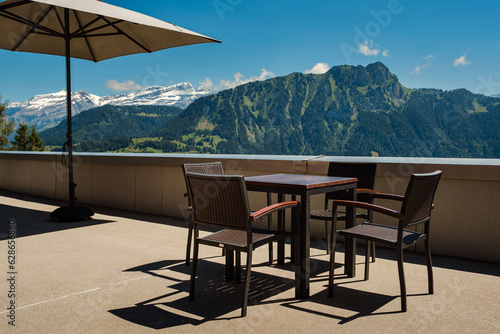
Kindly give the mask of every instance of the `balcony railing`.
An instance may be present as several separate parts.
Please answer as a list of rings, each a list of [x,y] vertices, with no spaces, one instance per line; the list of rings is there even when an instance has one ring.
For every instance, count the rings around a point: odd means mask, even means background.
[[[400,158],[362,157],[267,156],[225,155],[147,154],[127,154],[83,153],[74,155],[75,177],[77,202],[82,204],[115,208],[174,217],[186,217],[186,200],[183,196],[185,189],[181,166],[184,162],[222,161],[228,174],[237,174],[246,176],[275,173],[326,174],[329,161],[375,162],[379,164],[376,188],[383,192],[403,194],[410,175],[416,172],[427,172],[439,169],[443,171],[443,176],[436,195],[431,227],[433,232],[431,242],[433,254],[500,263],[500,250],[497,239],[500,234],[500,160],[484,159]],[[0,189],[53,199],[68,200],[68,172],[61,163],[62,154],[48,153],[0,152]],[[256,193],[251,195],[250,202],[257,207],[265,205],[265,196]],[[312,224],[312,236],[324,237],[323,224]],[[312,200],[311,207],[322,208],[323,198],[319,196]]]

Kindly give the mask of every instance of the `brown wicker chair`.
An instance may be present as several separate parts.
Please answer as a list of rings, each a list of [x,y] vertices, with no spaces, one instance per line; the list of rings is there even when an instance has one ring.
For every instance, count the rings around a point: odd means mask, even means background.
[[[193,173],[205,174],[212,175],[224,175],[224,170],[221,162],[212,162],[208,163],[186,163],[182,165],[183,172],[184,174],[188,172]],[[190,219],[188,229],[188,238],[186,252],[186,266],[189,266],[190,262],[190,253],[192,241],[193,233],[193,227],[192,216],[190,213]],[[191,211],[191,203],[188,197],[188,211]],[[184,196],[189,197],[187,192]]]
[[[434,172],[425,174],[412,174],[404,196],[388,194],[373,194],[371,197],[402,201],[401,210],[397,211],[384,207],[367,203],[343,200],[333,200],[333,210],[334,214],[332,234],[333,251],[331,251],[328,296],[333,297],[333,286],[335,259],[335,235],[337,219],[335,214],[339,206],[345,206],[366,209],[398,219],[398,227],[387,226],[367,222],[338,232],[338,234],[348,237],[383,243],[397,250],[397,257],[401,296],[401,304],[403,313],[407,311],[406,290],[403,263],[403,250],[421,240],[425,240],[425,251],[428,275],[428,286],[429,294],[433,294],[433,279],[431,258],[429,242],[429,231],[431,212],[433,208],[433,200],[442,172],[438,170]],[[421,233],[405,229],[415,225],[424,224],[424,232]],[[365,280],[368,280],[369,266],[369,261],[365,261]],[[371,248],[367,247],[366,258],[368,259]]]
[[[241,265],[238,260],[241,252],[247,252],[247,260],[244,291],[242,310],[242,317],[246,316],[248,301],[248,293],[251,275],[252,255],[253,250],[260,246],[285,238],[292,234],[282,231],[257,230],[251,226],[255,220],[269,215],[277,211],[292,208],[292,215],[295,219],[299,219],[299,201],[293,201],[278,203],[252,213],[249,208],[246,186],[243,176],[220,176],[185,173],[189,195],[191,199],[193,208],[193,222],[195,230],[201,225],[215,226],[223,229],[207,236],[195,238],[192,270],[190,283],[189,300],[194,300],[195,282],[198,260],[199,244],[221,247],[229,253],[237,252],[236,272],[240,273]]]
[[[221,162],[210,162],[208,163],[188,163],[182,164],[182,168],[184,175],[188,172],[190,173],[194,173],[210,175],[223,175],[225,174],[223,166]],[[193,225],[192,220],[190,214],[190,219],[188,229],[188,238],[186,250],[186,266],[189,266],[190,262],[190,255],[192,240],[193,232]],[[269,245],[269,263],[272,264],[273,260],[273,247],[271,242]],[[268,218],[268,229],[271,229],[272,223],[272,218],[271,214]],[[271,205],[271,194],[267,192],[267,202],[268,206]],[[188,210],[191,211],[192,210],[191,205],[189,198],[188,199]],[[188,198],[188,192],[183,195]]]
[[[358,178],[357,201],[363,202],[372,203],[372,198],[367,194],[379,192],[374,190],[377,167],[377,163],[360,163],[338,162],[330,162],[327,176],[331,176],[354,177]],[[325,221],[325,232],[327,240],[327,255],[331,250],[331,223],[333,219],[332,214],[332,210],[328,207],[333,199],[351,199],[347,191],[338,191],[325,194],[324,210],[311,210],[310,215],[310,219],[321,220]],[[357,213],[356,218],[371,220],[370,211]],[[337,221],[346,221],[346,213],[339,211],[337,215]],[[375,243],[368,242],[372,249],[372,261],[375,262]]]

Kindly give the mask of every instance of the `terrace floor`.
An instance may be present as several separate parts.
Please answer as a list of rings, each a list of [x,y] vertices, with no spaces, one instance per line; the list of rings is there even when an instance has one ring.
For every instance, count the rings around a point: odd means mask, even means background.
[[[328,260],[322,240],[313,240],[311,252],[311,297],[306,300],[294,299],[293,268],[291,264],[267,266],[267,246],[255,250],[247,318],[240,318],[241,286],[224,280],[224,260],[219,249],[201,246],[195,302],[188,301],[190,267],[186,267],[184,262],[187,227],[183,220],[111,209],[92,207],[97,212],[92,220],[75,223],[58,223],[49,219],[49,213],[64,203],[0,191],[0,247],[3,277],[0,281],[1,309],[0,332],[33,333],[145,333],[154,332],[183,333],[220,333],[229,332],[254,333],[344,333],[400,333],[489,333],[500,332],[499,312],[500,308],[500,265],[481,262],[434,256],[435,295],[428,295],[424,256],[410,251],[405,253],[408,300],[408,313],[400,312],[399,286],[394,251],[377,247],[377,261],[371,266],[370,281],[363,281],[363,246],[358,247],[357,278],[343,278],[343,244],[339,242],[337,256],[337,275],[334,299],[327,299]],[[5,298],[11,289],[7,265],[7,223],[10,218],[16,220],[15,298]],[[15,328],[8,324],[10,300],[16,301]]]

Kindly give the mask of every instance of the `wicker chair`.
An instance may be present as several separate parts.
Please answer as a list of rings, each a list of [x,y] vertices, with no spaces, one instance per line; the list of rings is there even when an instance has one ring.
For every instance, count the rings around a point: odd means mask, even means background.
[[[186,174],[187,172],[194,173],[213,175],[224,175],[224,170],[221,162],[211,162],[209,163],[187,163],[182,165],[183,173]],[[192,216],[190,213],[190,219],[188,229],[188,238],[186,252],[186,266],[189,266],[190,262],[190,253],[192,241],[193,233],[193,227]],[[188,197],[188,210],[191,211],[191,203],[188,196],[188,193],[185,193],[184,197]]]
[[[374,190],[377,167],[377,163],[359,163],[337,162],[330,162],[327,176],[331,176],[354,177],[358,178],[357,201],[363,202],[372,203],[372,198],[367,194],[379,192]],[[347,191],[338,191],[325,194],[324,210],[312,210],[310,213],[310,219],[321,220],[325,221],[325,232],[327,240],[327,255],[331,250],[331,223],[333,219],[332,215],[332,211],[329,207],[331,201],[335,199],[351,199]],[[369,211],[365,212],[361,212],[356,215],[357,218],[366,219],[371,221],[371,216]],[[346,221],[346,213],[339,211],[337,215],[337,221]],[[375,262],[375,243],[367,242],[367,245],[372,247],[372,261]]]
[[[190,173],[194,173],[212,175],[223,175],[225,174],[223,166],[221,162],[210,162],[208,163],[188,163],[182,164],[182,168],[184,175],[188,172]],[[188,238],[186,250],[186,266],[189,266],[190,262],[190,255],[193,233],[194,233],[192,220],[190,214],[190,218],[188,230]],[[271,242],[269,245],[269,263],[272,264],[273,260],[273,247]],[[267,206],[271,205],[271,194],[267,192]],[[271,229],[272,223],[272,216],[268,216],[268,229]],[[191,211],[191,203],[187,193],[185,193],[183,197],[188,197],[188,210]]]
[[[400,212],[384,207],[367,203],[343,200],[333,200],[333,225],[332,234],[333,250],[330,257],[330,268],[328,293],[329,297],[333,297],[333,286],[335,259],[336,212],[339,206],[346,206],[371,210],[393,218],[398,219],[398,227],[380,225],[367,222],[338,232],[338,234],[348,237],[383,243],[397,250],[397,257],[401,296],[401,307],[403,312],[407,311],[406,289],[403,264],[403,250],[421,240],[425,240],[425,249],[428,277],[428,286],[429,294],[433,294],[433,279],[431,258],[429,242],[430,220],[434,197],[442,172],[438,170],[432,173],[412,175],[406,190],[405,196],[401,196],[389,194],[374,194],[370,197],[401,201],[402,203]],[[424,224],[424,232],[421,233],[405,229],[415,225]],[[365,261],[365,280],[368,280],[369,266],[369,261]],[[369,257],[370,250],[368,246],[366,256]]]
[[[240,274],[241,266],[239,259],[240,252],[247,252],[247,261],[242,309],[241,317],[247,316],[248,294],[251,274],[252,256],[252,251],[258,247],[287,237],[291,233],[282,231],[257,230],[251,226],[255,220],[269,215],[277,211],[292,208],[292,215],[295,219],[299,219],[299,202],[293,201],[278,203],[252,213],[250,212],[245,182],[243,176],[220,176],[186,173],[186,180],[193,207],[193,222],[195,230],[201,225],[215,226],[224,229],[203,237],[196,236],[194,244],[194,250],[189,293],[189,301],[194,300],[195,282],[198,260],[199,244],[221,247],[229,253],[237,252],[236,272]]]

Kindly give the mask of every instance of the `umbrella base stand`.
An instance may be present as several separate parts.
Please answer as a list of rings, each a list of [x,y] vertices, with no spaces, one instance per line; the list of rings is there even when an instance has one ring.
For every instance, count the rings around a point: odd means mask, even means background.
[[[82,206],[71,205],[67,206],[61,207],[50,213],[50,217],[58,221],[65,222],[73,222],[86,220],[90,219],[90,217],[94,215],[94,212],[89,208]]]

